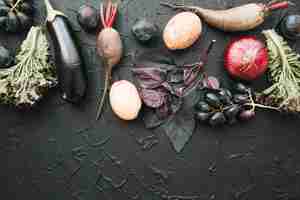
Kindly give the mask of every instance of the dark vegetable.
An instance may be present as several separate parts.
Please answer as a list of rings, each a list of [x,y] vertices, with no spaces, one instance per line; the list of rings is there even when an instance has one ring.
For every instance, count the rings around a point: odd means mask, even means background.
[[[218,112],[216,113],[210,118],[209,123],[211,126],[219,126],[225,124],[226,120],[225,116],[222,112]]]
[[[141,42],[147,42],[151,40],[159,34],[159,30],[157,26],[153,23],[148,20],[149,19],[144,18],[139,20],[133,25],[132,30],[132,32],[136,39],[140,41]]]
[[[77,19],[80,25],[86,32],[90,32],[94,31],[99,27],[100,19],[100,15],[97,9],[90,5],[82,5],[79,9],[77,15]]]
[[[0,17],[0,27],[1,29],[5,29],[4,26],[5,28],[7,23],[8,17],[4,16],[6,17]]]
[[[48,14],[47,22],[47,26],[50,34],[50,36],[54,43],[55,51],[55,55],[57,63],[58,71],[58,77],[63,99],[69,102],[74,103],[79,103],[85,95],[87,86],[86,79],[83,70],[83,64],[77,47],[74,40],[71,29],[66,17],[58,11],[54,10],[49,1],[50,0],[45,0],[46,5]]]
[[[280,31],[283,36],[288,39],[296,39],[300,37],[300,15],[289,15],[284,18],[285,19],[281,22],[280,27]]]
[[[6,68],[12,65],[14,59],[9,50],[2,46],[0,46],[0,68]]]
[[[9,12],[10,8],[6,6],[0,6],[0,16],[7,16]]]
[[[20,31],[20,23],[15,13],[13,12],[9,12],[8,14],[8,18],[6,26],[6,31],[9,32],[14,33],[18,31],[19,29]]]
[[[21,24],[23,30],[30,28],[33,24],[33,20],[32,18],[27,16],[26,14],[21,12],[17,12],[17,14],[16,15],[20,23],[20,26]]]
[[[4,17],[6,18],[1,18],[0,23],[0,27],[1,29],[11,33],[21,32],[21,31],[29,29],[32,26],[33,22],[32,16],[33,12],[33,7],[28,1],[18,0],[19,1],[10,0],[2,1],[4,0],[0,1],[0,17]]]
[[[32,5],[28,2],[22,2],[24,3],[20,4],[19,11],[20,11],[30,16],[33,14],[33,9]]]

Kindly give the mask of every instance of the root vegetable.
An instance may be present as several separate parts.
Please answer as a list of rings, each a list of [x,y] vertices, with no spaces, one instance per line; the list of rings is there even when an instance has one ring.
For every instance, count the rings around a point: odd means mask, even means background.
[[[124,80],[120,80],[122,81],[115,82],[112,86],[111,88],[109,98],[110,96],[110,102],[112,109],[116,115],[120,118],[124,120],[135,120],[138,115],[141,108],[142,104],[137,88],[131,82]]]
[[[272,11],[279,9],[287,8],[289,5],[288,1],[274,1],[268,4],[256,3],[252,3],[225,10],[219,10],[207,9],[195,6],[175,5],[167,3],[160,3],[163,5],[175,9],[183,10],[188,11],[192,11],[198,15],[206,22],[211,26],[222,30],[231,32],[238,31],[245,31],[253,29],[263,23],[266,16]]]
[[[184,49],[189,47],[200,37],[202,30],[202,23],[200,18],[195,14],[191,12],[183,12],[176,15],[172,18],[170,20],[167,24],[164,30],[163,35],[164,42],[167,47],[171,50],[175,50]]]
[[[115,20],[117,13],[117,8],[118,8],[117,4],[111,2],[111,0],[108,1],[105,7],[104,4],[101,4],[100,10],[101,17],[101,21],[103,25],[104,29],[99,33],[97,40],[97,49],[99,56],[101,56],[105,70],[105,83],[103,93],[99,105],[97,113],[97,119],[100,117],[107,93],[108,88],[110,84],[110,80],[113,67],[120,62],[123,52],[123,48],[121,39],[119,34],[117,30],[115,30],[112,26]]]

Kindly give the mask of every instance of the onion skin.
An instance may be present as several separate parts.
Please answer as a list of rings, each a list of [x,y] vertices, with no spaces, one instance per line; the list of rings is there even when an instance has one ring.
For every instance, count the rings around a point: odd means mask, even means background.
[[[183,12],[176,15],[170,19],[165,28],[163,33],[163,37],[166,47],[171,50],[176,50],[185,49],[193,45],[196,40],[200,37],[202,30],[202,23],[200,18],[195,14],[191,12]]]
[[[256,79],[266,72],[268,65],[268,51],[264,44],[254,36],[246,36],[235,39],[231,42],[226,49],[224,58],[225,62],[225,67],[226,69],[232,77],[248,81],[254,80]]]
[[[113,111],[120,119],[127,120],[132,120],[136,119],[142,106],[142,102],[137,89],[134,84],[126,80],[116,81],[111,87],[109,98],[110,96],[110,103]]]

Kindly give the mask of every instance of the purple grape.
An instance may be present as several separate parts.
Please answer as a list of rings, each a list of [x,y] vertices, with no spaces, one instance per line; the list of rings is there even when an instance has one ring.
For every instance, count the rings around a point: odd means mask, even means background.
[[[242,105],[249,102],[249,96],[245,94],[238,94],[234,95],[233,99],[234,103]]]
[[[241,112],[239,116],[239,118],[243,121],[248,121],[254,118],[256,113],[255,112],[254,110],[245,110]]]
[[[225,124],[226,120],[225,116],[222,112],[218,112],[214,114],[210,119],[209,124],[212,126],[220,126]]]
[[[196,120],[198,120],[200,122],[207,122],[211,115],[210,113],[201,112],[197,112],[195,115]]]

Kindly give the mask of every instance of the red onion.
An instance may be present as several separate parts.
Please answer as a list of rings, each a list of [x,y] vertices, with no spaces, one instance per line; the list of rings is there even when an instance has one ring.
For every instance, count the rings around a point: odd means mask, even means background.
[[[244,36],[231,41],[225,52],[225,67],[229,74],[236,78],[249,81],[256,79],[262,75],[267,70],[268,64],[268,51],[263,42],[259,40],[254,36]]]

